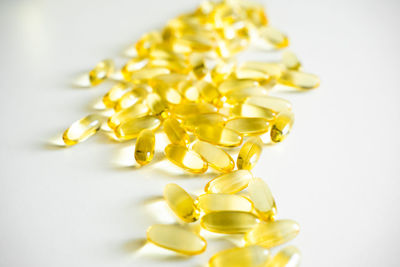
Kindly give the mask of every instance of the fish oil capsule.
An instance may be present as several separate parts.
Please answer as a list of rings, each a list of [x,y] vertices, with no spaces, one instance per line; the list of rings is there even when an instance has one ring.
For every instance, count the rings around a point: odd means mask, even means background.
[[[170,72],[170,70],[166,68],[160,67],[145,67],[147,68],[143,68],[132,73],[133,74],[129,77],[128,81],[134,82],[136,83],[145,82],[158,76],[158,75],[169,74]]]
[[[283,52],[282,57],[282,62],[286,67],[287,69],[294,70],[298,70],[301,68],[301,64],[296,55],[292,52],[288,50],[287,50]]]
[[[174,114],[179,118],[182,119],[187,117],[191,115],[206,113],[210,113],[217,112],[217,108],[211,104],[207,103],[184,103],[180,105],[177,105],[173,110]]]
[[[196,201],[196,204],[199,209],[205,213],[220,211],[238,211],[251,212],[253,208],[252,203],[246,198],[242,196],[232,194],[212,193],[210,194],[204,194],[199,196]]]
[[[263,39],[274,47],[278,49],[287,47],[289,44],[289,40],[286,35],[285,35],[278,30],[274,28],[267,26],[261,28],[259,34],[261,39]]]
[[[251,87],[255,87],[259,86],[259,83],[257,81],[251,80],[242,80],[234,78],[232,78],[222,82],[219,86],[218,89],[219,92],[224,95],[231,91],[236,91],[242,89]]]
[[[207,170],[208,166],[206,162],[195,152],[190,150],[187,147],[179,145],[171,144],[165,148],[165,153],[167,158],[173,163],[181,168],[193,173],[203,173]]]
[[[281,84],[297,88],[297,89],[306,90],[313,89],[318,87],[320,83],[320,80],[316,75],[302,72],[300,71],[291,71],[289,70],[283,73],[283,74],[278,81]]]
[[[201,79],[205,77],[209,72],[209,70],[206,64],[204,56],[201,54],[192,54],[190,58],[190,61],[192,69],[193,74],[195,75],[197,79]]]
[[[242,64],[239,69],[242,68],[245,70],[251,70],[265,73],[266,74],[270,77],[274,79],[278,78],[282,75],[285,70],[285,66],[283,64],[277,63],[261,62],[253,61],[249,61]]]
[[[109,77],[114,71],[114,63],[112,60],[108,59],[100,62],[96,65],[94,69],[92,69],[89,73],[89,79],[92,86],[95,86],[99,84]]]
[[[291,113],[282,113],[278,115],[272,125],[270,134],[271,138],[272,141],[276,143],[283,141],[286,137],[289,134],[294,122],[294,114],[290,112]]]
[[[157,87],[159,88],[155,88],[155,92],[166,102],[170,104],[176,105],[182,102],[182,98],[179,92],[173,88],[171,87]]]
[[[146,58],[138,57],[134,57],[136,58],[132,58],[122,67],[121,72],[125,80],[130,80],[132,73],[144,67],[148,64],[148,59]]]
[[[203,80],[203,81],[198,82],[196,85],[200,93],[201,98],[207,102],[215,104],[220,104],[218,103],[220,96],[220,95],[216,87],[212,84]]]
[[[230,120],[226,123],[225,127],[236,131],[240,133],[241,135],[246,136],[255,135],[259,135],[264,133],[268,131],[270,126],[270,122],[267,120],[263,118],[235,118]]]
[[[233,130],[216,125],[203,124],[196,127],[194,133],[196,137],[203,141],[205,141],[213,144],[222,146],[227,147],[233,147],[240,146],[244,138],[237,132]]]
[[[108,108],[114,108],[114,107],[118,101],[130,88],[127,84],[121,83],[119,83],[115,85],[103,96],[103,102],[107,109]]]
[[[155,31],[144,34],[136,44],[136,48],[138,56],[145,56],[158,44],[162,42],[162,37],[160,32]]]
[[[205,192],[210,193],[222,193],[233,194],[245,189],[252,178],[251,172],[247,170],[239,170],[229,173],[218,176],[210,181],[208,183],[205,188]]]
[[[148,115],[149,111],[149,109],[146,104],[140,103],[136,103],[130,107],[117,112],[111,116],[108,120],[108,126],[112,129],[114,129],[123,122],[128,121],[135,118],[142,117]]]
[[[171,142],[171,143],[175,144],[179,144],[185,146],[186,146],[190,143],[190,139],[189,136],[184,129],[176,119],[172,118],[168,118],[163,122],[164,131]]]
[[[228,103],[232,105],[234,105],[240,102],[244,102],[249,96],[263,96],[267,94],[268,93],[268,89],[266,87],[262,86],[257,86],[259,87],[252,87],[244,88],[233,91],[231,91],[225,95],[226,101]]]
[[[269,121],[273,120],[274,119],[276,114],[273,110],[266,108],[249,104],[243,103],[239,103],[235,105],[234,105],[231,110],[231,115],[234,117],[238,117],[259,118],[263,118]]]
[[[153,67],[160,67],[169,69],[171,72],[175,72],[181,74],[188,74],[190,70],[190,68],[188,64],[182,60],[176,59],[156,58],[158,59],[153,59],[149,62],[148,66]]]
[[[154,131],[160,127],[161,123],[160,119],[154,116],[145,116],[143,117],[135,118],[128,121],[123,122],[118,126],[115,129],[115,134],[119,139],[124,140],[128,140],[136,138],[142,130],[147,129]]]
[[[223,126],[227,120],[227,117],[220,113],[205,113],[203,114],[194,114],[187,117],[183,120],[183,126],[187,131],[194,132],[197,125],[205,124],[214,125],[218,125]]]
[[[258,217],[253,214],[248,212],[238,211],[219,211],[217,212],[212,212],[207,214],[202,217],[200,223],[203,228],[209,231],[219,233],[232,234],[236,234],[245,233],[254,227],[259,221]]]
[[[135,160],[141,165],[145,165],[149,163],[153,158],[155,149],[155,137],[154,132],[148,129],[146,129],[141,131],[137,139],[135,149]]]
[[[292,106],[290,102],[289,101],[282,98],[269,96],[249,96],[245,101],[245,103],[270,109],[275,111],[278,113],[284,112],[288,112],[292,110]]]
[[[155,93],[151,93],[147,95],[145,101],[148,106],[150,109],[152,114],[157,115],[161,115],[163,118],[163,114],[165,114],[168,108],[167,105],[159,95]]]
[[[199,254],[205,251],[207,245],[206,240],[199,235],[184,228],[180,226],[174,225],[165,225],[157,224],[159,225],[154,225],[148,228],[147,233],[147,240],[154,244],[163,248],[171,250],[180,253],[188,255],[194,255]]]
[[[275,216],[277,212],[275,200],[268,186],[261,178],[255,178],[250,181],[247,189],[249,193],[250,198],[252,201],[256,210],[260,217],[264,220],[274,220]]]
[[[254,245],[254,246],[241,247],[237,247],[229,249],[224,250],[217,253],[210,259],[209,263],[209,267],[263,267],[267,262],[269,258],[269,251],[261,246]]]
[[[165,186],[164,191],[164,197],[168,205],[177,216],[184,221],[190,223],[198,220],[200,214],[198,210],[196,209],[193,198],[183,189],[176,184],[170,183]]]
[[[75,122],[64,132],[62,137],[64,142],[67,146],[71,146],[84,141],[99,131],[104,120],[103,116],[95,114],[91,114]]]
[[[211,78],[214,84],[220,84],[228,78],[233,72],[235,68],[236,64],[237,63],[233,60],[226,62],[223,61],[218,63],[211,71]],[[221,92],[220,90],[217,91]]]
[[[250,245],[255,244],[262,246],[266,248],[271,248],[280,245],[289,241],[296,237],[300,229],[298,223],[292,220],[277,220],[275,221],[265,221],[260,223],[256,225],[253,229],[246,233],[245,238],[246,244]]]
[[[237,165],[238,169],[244,169],[249,170],[253,169],[256,164],[257,163],[262,151],[262,142],[260,138],[258,137],[254,137],[250,139],[242,146],[242,147],[239,152],[237,160]]]
[[[263,71],[258,70],[244,67],[245,66],[240,66],[235,72],[236,77],[240,79],[250,79],[255,80],[259,82],[264,82],[270,80],[270,76],[266,73]]]
[[[140,85],[135,86],[130,90],[129,90],[119,98],[114,107],[115,111],[120,111],[124,109],[126,109],[137,103],[141,100],[152,90],[148,85],[142,84]]]
[[[188,36],[182,36],[181,38],[175,39],[173,40],[172,45],[173,52],[185,54],[193,52],[206,52],[212,49],[215,45],[212,41],[205,36],[202,36],[198,34],[195,36],[196,35]]]
[[[193,81],[189,80],[181,82],[178,86],[178,90],[182,96],[186,99],[190,101],[197,101],[199,97],[199,93],[198,89],[195,85]]]
[[[193,144],[192,149],[200,155],[204,160],[208,162],[209,166],[210,166],[219,171],[224,172],[229,172],[233,170],[234,166],[234,162],[231,156],[223,150],[209,143],[200,141],[197,141],[197,142]]]
[[[296,267],[300,266],[301,256],[301,254],[299,250],[294,246],[287,246],[279,251],[272,259],[268,260],[266,267]]]

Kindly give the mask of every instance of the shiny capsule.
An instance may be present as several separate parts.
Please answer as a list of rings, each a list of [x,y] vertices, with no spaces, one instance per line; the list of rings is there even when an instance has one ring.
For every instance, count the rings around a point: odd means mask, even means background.
[[[115,85],[104,95],[103,100],[103,102],[107,109],[108,108],[114,108],[118,101],[130,88],[127,84],[121,83],[119,83]]]
[[[240,134],[244,136],[259,135],[264,133],[268,131],[270,126],[270,122],[267,120],[263,118],[235,118],[230,120],[226,123],[225,127],[236,131],[240,133]]]
[[[210,113],[217,112],[217,108],[211,104],[207,103],[184,103],[180,105],[177,105],[173,110],[174,114],[179,118],[185,118],[189,116],[197,114]]]
[[[266,248],[271,248],[280,245],[289,241],[296,237],[300,229],[298,223],[292,220],[278,220],[274,221],[265,221],[258,224],[245,235],[245,240],[247,245],[256,244],[262,246]]]
[[[150,109],[152,114],[159,116],[160,114],[163,118],[164,116],[162,115],[165,115],[168,109],[168,107],[164,100],[157,94],[155,93],[151,93],[147,95],[145,101],[148,106]]]
[[[265,40],[267,42],[274,47],[278,49],[287,47],[289,45],[289,41],[288,37],[278,30],[274,28],[267,26],[261,28],[259,34],[261,39]]]
[[[168,205],[177,216],[184,221],[189,223],[198,220],[200,214],[195,205],[194,200],[186,191],[176,184],[170,183],[165,186],[164,191],[164,197]]]
[[[240,150],[237,159],[237,165],[238,169],[244,169],[249,170],[253,169],[256,164],[257,163],[262,151],[262,142],[260,138],[258,137],[254,137],[245,142],[244,144]]]
[[[197,141],[197,142],[193,144],[192,149],[200,155],[204,160],[208,162],[209,166],[210,166],[219,171],[224,172],[229,172],[233,170],[234,166],[234,162],[231,156],[226,152],[220,148],[217,147],[209,143],[200,141]]]
[[[298,70],[301,68],[301,64],[296,55],[292,52],[288,50],[287,50],[283,52],[282,57],[282,62],[286,67],[287,69],[294,70]]]
[[[75,122],[64,132],[62,137],[64,142],[67,146],[71,146],[84,141],[99,131],[104,120],[104,117],[96,114],[91,114]]]
[[[155,137],[154,132],[148,129],[146,129],[141,131],[137,139],[135,147],[135,160],[141,165],[145,165],[149,163],[150,163],[154,156],[155,148]]]
[[[255,245],[256,246],[238,247],[232,248],[221,251],[217,253],[210,259],[209,263],[209,267],[263,267],[267,262],[269,258],[269,251],[263,247]]]
[[[92,86],[95,86],[101,83],[111,75],[114,71],[114,63],[112,60],[108,59],[100,62],[89,72],[89,80]]]
[[[195,83],[191,80],[187,80],[182,82],[178,85],[178,90],[182,96],[186,99],[190,101],[197,101],[199,98],[200,93],[199,93],[198,89],[195,85]]]
[[[209,231],[218,233],[233,234],[238,234],[245,233],[254,227],[259,221],[258,217],[253,214],[248,212],[238,211],[219,211],[217,212],[212,212],[207,214],[202,217],[200,223],[203,228]]]
[[[183,169],[193,173],[203,173],[207,170],[208,166],[206,162],[195,152],[188,149],[187,147],[179,145],[169,144],[165,149],[165,153],[167,158],[173,163]]]
[[[276,143],[283,141],[286,137],[289,134],[294,122],[294,114],[290,112],[291,113],[282,113],[277,116],[271,128],[270,135],[272,141]]]
[[[173,225],[165,225],[157,224],[159,225],[154,225],[148,228],[147,233],[147,240],[154,244],[163,248],[171,250],[180,253],[188,255],[194,255],[199,254],[205,251],[207,245],[206,240],[197,234],[186,229],[181,226]]]
[[[143,68],[148,63],[148,59],[146,58],[138,57],[134,57],[136,58],[132,58],[122,67],[121,72],[125,80],[130,80],[133,72]]]
[[[260,84],[256,81],[252,80],[246,80],[248,79],[243,80],[234,78],[232,78],[222,82],[219,86],[218,89],[219,92],[224,95],[232,91],[236,91],[241,89],[253,87],[256,87]]]
[[[296,267],[300,266],[301,256],[299,249],[294,246],[287,246],[279,251],[274,257],[269,259],[267,264],[266,267]]]
[[[268,186],[262,179],[258,178],[253,178],[250,182],[247,189],[249,193],[249,196],[254,205],[255,209],[259,215],[263,220],[274,220],[275,216],[277,212],[275,200]]]
[[[208,183],[205,188],[205,192],[210,193],[224,193],[233,194],[245,189],[252,178],[251,172],[247,170],[239,170],[229,173],[218,176],[210,181]]]
[[[217,145],[228,147],[233,147],[240,146],[244,138],[236,131],[216,125],[202,124],[195,128],[194,133],[198,139]]]
[[[125,121],[115,128],[115,133],[118,138],[122,140],[128,140],[136,138],[142,130],[147,129],[154,131],[158,128],[160,127],[161,123],[160,119],[154,116],[145,116],[143,117],[135,118],[128,121]]]
[[[205,213],[220,211],[238,211],[251,212],[253,208],[252,203],[246,198],[242,196],[233,194],[213,193],[205,194],[199,196],[196,200],[196,205],[199,209]]]
[[[249,71],[259,72],[263,73],[269,77],[275,79],[279,78],[282,75],[285,70],[285,66],[283,64],[275,63],[263,62],[253,61],[249,61],[244,63],[240,66],[239,70],[241,69]]]
[[[219,102],[220,94],[218,91],[217,87],[210,83],[205,81],[201,81],[196,84],[196,86],[200,94],[201,98],[205,101],[209,103],[216,104],[220,104]]]
[[[151,89],[148,85],[142,84],[140,85],[136,85],[130,90],[128,90],[119,98],[114,106],[114,108],[117,112],[128,108],[137,103],[141,100],[144,99]]]
[[[162,37],[160,32],[154,31],[144,34],[136,44],[135,47],[136,45],[137,54],[140,56],[144,56],[148,55],[150,51],[154,49],[157,45],[158,44],[162,42]]]
[[[194,132],[197,126],[203,124],[216,125],[223,126],[227,120],[226,116],[220,113],[214,113],[194,114],[185,118],[183,121],[183,127],[187,130],[191,132]]]
[[[137,103],[127,108],[119,111],[112,115],[108,120],[108,126],[112,129],[114,129],[123,122],[131,120],[135,118],[142,117],[148,115],[150,110],[149,110],[148,106],[142,103]]]
[[[263,71],[255,69],[244,67],[246,66],[240,66],[235,72],[236,77],[240,79],[250,79],[255,80],[259,82],[263,82],[267,81],[271,78],[268,74]]]
[[[320,85],[320,80],[316,75],[299,71],[294,71],[288,70],[282,75],[278,81],[280,83],[284,85],[290,86],[302,90],[308,90],[316,88]]]
[[[231,115],[235,117],[240,117],[259,118],[263,118],[269,121],[273,120],[276,115],[276,111],[272,110],[271,109],[244,103],[238,103],[233,106],[231,110]]]
[[[158,67],[147,67],[136,71],[132,73],[130,77],[128,77],[128,81],[136,82],[137,83],[141,82],[145,82],[158,76],[161,75],[170,73],[170,71],[168,68]]]
[[[278,113],[291,111],[292,107],[291,103],[287,100],[282,98],[270,96],[249,96],[245,101],[245,103],[265,108],[272,110]]]
[[[164,121],[163,126],[164,132],[165,132],[168,138],[172,144],[179,144],[185,146],[189,144],[190,142],[190,138],[188,134],[187,134],[185,130],[175,118],[168,118]]]

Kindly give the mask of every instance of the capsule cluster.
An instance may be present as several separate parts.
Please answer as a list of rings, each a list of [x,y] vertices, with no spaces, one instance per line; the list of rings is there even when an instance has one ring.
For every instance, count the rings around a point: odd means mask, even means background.
[[[166,158],[185,171],[198,174],[206,172],[209,167],[221,173],[205,186],[205,193],[194,198],[177,184],[168,184],[164,190],[164,197],[170,208],[183,222],[192,223],[199,220],[202,228],[211,232],[227,234],[243,234],[245,246],[219,252],[210,259],[209,266],[285,266],[290,261],[299,262],[300,252],[294,247],[285,247],[273,257],[269,257],[269,249],[293,239],[299,232],[299,225],[291,220],[276,220],[276,203],[268,186],[261,178],[255,178],[251,172],[258,160],[265,142],[276,143],[282,142],[290,132],[294,121],[294,116],[289,100],[268,95],[270,91],[281,85],[298,90],[306,91],[319,86],[319,78],[302,70],[301,64],[294,53],[284,50],[280,60],[271,62],[251,61],[238,62],[236,55],[249,48],[260,47],[266,51],[285,49],[290,44],[287,36],[269,25],[263,7],[258,4],[237,0],[227,0],[219,2],[205,1],[193,12],[181,15],[169,21],[163,29],[144,34],[127,52],[131,58],[120,68],[116,68],[112,60],[104,60],[86,75],[91,86],[95,86],[107,80],[115,83],[103,98],[104,107],[112,115],[91,114],[72,124],[62,135],[66,146],[74,145],[85,140],[102,129],[120,141],[136,139],[134,157],[137,163],[144,166],[153,160],[156,141],[155,132],[163,131],[170,142],[164,149]],[[147,232],[147,239],[156,245],[187,255],[199,254],[206,249],[207,241],[198,234],[176,225],[152,225]],[[228,152],[231,147],[240,147],[236,162]]]

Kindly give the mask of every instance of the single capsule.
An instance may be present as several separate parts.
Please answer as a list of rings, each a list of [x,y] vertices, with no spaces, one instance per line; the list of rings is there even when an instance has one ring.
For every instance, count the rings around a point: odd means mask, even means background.
[[[160,127],[161,123],[160,119],[154,116],[146,116],[142,117],[134,118],[128,121],[126,121],[122,123],[115,128],[115,134],[119,139],[124,140],[128,140],[136,138],[142,130],[147,129],[154,131]]]
[[[226,99],[226,102],[229,104],[234,105],[240,102],[240,103],[245,101],[248,97],[253,96],[264,96],[268,93],[268,89],[266,87],[262,86],[258,86],[256,87],[252,87],[244,88],[233,91],[231,91],[225,95]]]
[[[84,141],[99,131],[104,120],[104,117],[96,114],[91,114],[73,123],[63,134],[63,141],[67,146],[71,146]]]
[[[220,175],[208,182],[205,188],[205,192],[210,193],[222,193],[233,194],[245,189],[252,178],[253,177],[250,171],[246,170],[238,170],[230,173]]]
[[[205,194],[199,196],[196,200],[196,204],[198,208],[206,214],[211,212],[222,211],[236,211],[251,212],[253,208],[252,203],[246,198],[242,196],[238,195],[231,194],[215,193]]]
[[[195,53],[197,54],[192,54],[190,57],[190,61],[192,69],[193,74],[195,75],[198,80],[203,79],[209,72],[209,70],[206,64],[204,56],[200,53],[200,54]]]
[[[202,124],[195,128],[194,135],[199,139],[213,144],[222,146],[227,147],[233,147],[240,146],[244,138],[236,131],[216,125]]]
[[[205,101],[209,103],[216,104],[220,104],[218,102],[220,98],[220,94],[215,86],[212,84],[203,80],[204,81],[199,81],[196,85],[200,94],[201,98]]]
[[[123,122],[128,121],[135,118],[142,117],[148,115],[149,111],[149,109],[146,104],[140,103],[135,103],[134,105],[130,106],[130,107],[117,112],[112,115],[108,120],[108,126],[112,129],[114,129]]]
[[[184,228],[180,226],[174,225],[165,225],[157,224],[159,225],[154,225],[148,228],[147,233],[147,240],[152,243],[163,248],[171,250],[180,253],[188,255],[194,255],[199,254],[205,251],[207,245],[206,240],[199,235]]]
[[[269,251],[261,246],[254,245],[254,246],[241,247],[237,247],[224,250],[217,253],[210,259],[209,263],[209,267],[260,267],[265,266],[269,258]]]
[[[182,102],[182,98],[179,92],[175,89],[171,87],[156,87],[154,91],[166,102],[170,104],[176,105]]]
[[[103,102],[107,109],[108,108],[114,108],[118,101],[130,88],[131,87],[124,83],[119,83],[115,85],[103,96]]]
[[[190,138],[188,134],[186,133],[185,129],[181,127],[180,123],[174,118],[168,118],[163,122],[164,131],[171,142],[173,144],[177,144],[181,145],[186,146],[190,143]]]
[[[268,131],[270,126],[270,122],[267,120],[263,118],[249,118],[243,117],[245,118],[234,118],[230,120],[226,123],[225,127],[236,131],[240,133],[240,134],[244,136],[259,135],[264,133]]]
[[[259,118],[263,118],[267,120],[268,121],[270,121],[274,119],[276,115],[275,111],[271,110],[271,109],[253,105],[244,103],[239,103],[235,105],[234,105],[231,110],[231,115],[234,117],[238,117]]]
[[[197,101],[199,97],[199,93],[198,88],[197,88],[192,80],[188,80],[181,82],[178,86],[178,90],[182,96],[186,99],[190,101]]]
[[[145,82],[150,80],[160,75],[167,74],[171,73],[170,72],[170,70],[166,68],[160,67],[145,67],[147,68],[143,68],[132,73],[128,80],[136,83]]]
[[[255,69],[249,68],[242,66],[241,65],[235,72],[235,74],[238,79],[250,79],[255,80],[259,82],[264,82],[270,80],[270,76],[266,73],[263,71]]]
[[[237,165],[238,169],[244,169],[249,170],[253,169],[256,164],[257,163],[262,151],[262,142],[260,138],[261,137],[254,137],[250,139],[242,146],[242,147],[239,152],[237,160]]]
[[[268,186],[261,178],[255,178],[250,181],[247,189],[249,193],[250,198],[254,205],[255,209],[259,215],[263,220],[274,220],[277,212],[275,200]]]
[[[192,222],[197,221],[200,215],[199,211],[197,210],[192,197],[183,189],[174,183],[170,183],[165,186],[164,191],[164,197],[168,205],[177,216],[184,221],[188,223]]]
[[[299,249],[294,246],[287,246],[279,251],[273,258],[268,260],[266,267],[296,267],[300,266],[301,256]]]
[[[184,103],[180,105],[177,105],[173,110],[174,114],[179,118],[182,119],[192,115],[198,114],[209,113],[217,112],[217,108],[211,104],[207,103]]]
[[[290,102],[287,100],[282,98],[269,96],[249,96],[245,101],[245,103],[265,108],[276,111],[278,113],[284,112],[288,112],[292,110],[292,106]]]
[[[274,221],[265,221],[258,224],[251,230],[245,234],[245,240],[247,245],[257,244],[266,248],[271,248],[280,245],[289,241],[296,237],[298,234],[300,229],[298,223],[292,220],[278,220]]]
[[[89,73],[89,79],[92,86],[95,86],[99,84],[109,77],[114,71],[114,63],[112,60],[108,59],[100,62],[96,65],[94,69],[92,69]]]
[[[224,172],[229,172],[233,170],[234,166],[234,162],[232,158],[228,153],[221,149],[209,143],[200,141],[197,141],[197,142],[193,144],[192,149],[200,155],[204,160],[208,162],[209,166],[210,166],[219,171]]]
[[[122,67],[121,72],[125,80],[130,80],[132,73],[144,67],[148,64],[148,59],[146,58],[139,57],[136,57],[132,58]]]
[[[232,91],[235,91],[246,88],[255,87],[259,86],[259,84],[257,81],[251,80],[241,80],[236,78],[232,78],[224,81],[219,85],[218,90],[222,95],[224,95]]]
[[[114,108],[117,112],[130,107],[142,100],[152,89],[147,85],[143,84],[135,86],[130,90],[129,90],[119,98],[114,107]]]
[[[260,38],[264,40],[273,46],[278,49],[287,47],[289,44],[289,40],[286,35],[285,35],[278,30],[274,28],[267,26],[261,28],[259,33],[260,37]]]
[[[282,57],[282,63],[285,65],[287,69],[294,70],[299,70],[301,67],[301,63],[298,59],[296,55],[292,52],[288,50],[287,50],[283,52]]]
[[[195,173],[203,173],[207,170],[208,166],[206,162],[195,152],[190,150],[189,151],[187,147],[179,145],[171,144],[165,148],[165,152],[166,156],[171,162],[180,167],[190,172]]]
[[[251,70],[260,72],[264,73],[270,77],[270,78],[275,79],[280,78],[283,73],[286,70],[284,65],[279,63],[261,62],[253,61],[249,61],[242,64],[239,69],[242,68],[245,70]]]
[[[199,125],[204,124],[215,125],[224,126],[225,122],[227,121],[227,117],[220,113],[206,113],[202,114],[194,114],[185,118],[185,120],[183,120],[183,127],[187,130],[191,132],[194,132],[196,127]]]
[[[148,106],[150,109],[152,114],[159,116],[160,114],[162,117],[166,114],[168,107],[166,103],[164,101],[158,94],[154,93],[151,93],[147,95],[145,101]]]
[[[138,56],[147,56],[152,49],[156,47],[156,45],[162,42],[163,40],[160,32],[154,31],[144,34],[136,44],[136,48]]]
[[[283,74],[278,81],[280,83],[284,85],[290,86],[302,90],[307,90],[317,88],[320,84],[320,80],[316,75],[293,70],[293,71],[289,70],[283,73]]]
[[[178,59],[174,59],[170,58],[171,59],[165,58],[155,58],[157,59],[153,59],[149,62],[148,66],[153,67],[159,67],[166,68],[173,72],[177,74],[187,74],[190,72],[190,68],[188,64],[182,60]]]
[[[258,217],[253,214],[249,212],[237,211],[219,211],[217,212],[212,212],[207,214],[202,217],[200,223],[203,228],[209,231],[218,233],[231,234],[238,234],[245,233],[254,227],[259,221]]]
[[[215,45],[214,43],[205,36],[202,36],[198,34],[190,36],[183,36],[180,38],[174,39],[172,43],[172,48],[175,53],[179,53],[184,54],[196,52],[206,52],[212,49]]]
[[[228,78],[233,72],[236,66],[236,62],[233,60],[225,62],[223,61],[218,63],[211,71],[211,78],[214,84],[220,84]],[[221,92],[220,89],[219,92]]]
[[[291,111],[290,113],[281,113],[278,115],[273,123],[272,127],[270,132],[271,140],[276,143],[283,141],[286,137],[289,134],[294,122],[294,115]]]
[[[155,149],[155,137],[154,132],[148,129],[146,129],[141,131],[137,139],[135,149],[135,160],[141,165],[145,165],[149,163],[153,158]]]
[[[150,86],[154,88],[159,87],[170,87],[176,89],[177,89],[179,84],[185,81],[189,81],[187,75],[176,73],[172,73],[168,74],[160,75],[149,81]]]

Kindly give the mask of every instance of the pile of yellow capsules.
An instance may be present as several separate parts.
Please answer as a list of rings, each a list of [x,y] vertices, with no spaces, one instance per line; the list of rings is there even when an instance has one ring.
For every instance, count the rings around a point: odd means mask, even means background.
[[[300,260],[300,252],[293,246],[284,247],[272,258],[269,254],[269,249],[293,239],[299,233],[299,225],[293,220],[275,220],[276,210],[275,201],[268,186],[262,179],[253,177],[251,170],[258,161],[263,145],[260,135],[269,135],[272,143],[282,142],[290,131],[294,119],[290,103],[284,99],[267,95],[277,83],[301,90],[316,88],[319,84],[319,77],[302,71],[300,63],[292,52],[284,51],[280,62],[236,62],[235,55],[256,43],[276,50],[289,46],[288,38],[277,30],[269,26],[263,7],[253,3],[229,0],[220,2],[204,1],[193,13],[183,14],[169,21],[163,30],[146,33],[135,45],[136,52],[120,70],[115,70],[113,60],[103,60],[88,75],[91,85],[95,86],[119,73],[122,77],[107,93],[103,99],[105,107],[115,112],[110,116],[91,114],[76,122],[64,132],[63,139],[66,145],[74,145],[95,134],[106,121],[111,132],[120,140],[136,139],[134,159],[142,166],[152,161],[155,149],[155,131],[163,130],[171,143],[165,147],[166,158],[185,171],[198,174],[206,172],[209,166],[222,173],[207,183],[204,193],[195,199],[177,184],[168,184],[164,190],[164,198],[171,209],[183,222],[190,223],[200,220],[201,228],[212,232],[226,234],[244,234],[244,246],[218,252],[209,260],[209,266],[216,267],[277,266],[297,266]],[[207,244],[203,237],[183,226],[173,225],[153,225],[147,231],[147,240],[159,246],[186,255],[195,255],[205,251]],[[236,162],[223,148],[241,147]]]

